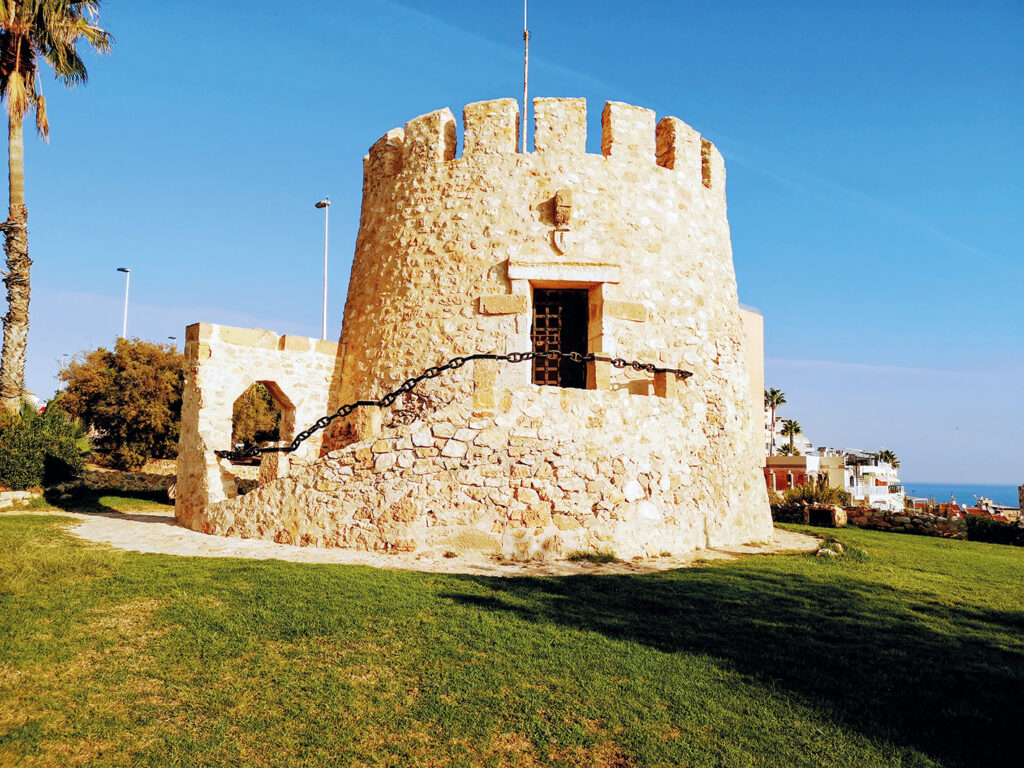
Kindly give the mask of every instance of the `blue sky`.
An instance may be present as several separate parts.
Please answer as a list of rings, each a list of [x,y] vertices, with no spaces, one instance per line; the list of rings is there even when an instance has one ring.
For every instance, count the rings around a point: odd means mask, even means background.
[[[531,95],[588,97],[592,151],[599,151],[600,110],[605,100],[627,101],[680,117],[717,144],[727,162],[729,211],[740,297],[766,315],[766,382],[787,392],[781,416],[797,419],[815,445],[894,449],[903,459],[904,477],[918,481],[1024,483],[1024,265],[1024,144],[1021,140],[1024,6],[1019,0],[685,3],[648,0],[532,0]],[[48,146],[29,136],[25,149],[34,291],[27,382],[41,396],[53,393],[60,356],[112,342],[120,330],[124,265],[133,269],[128,333],[163,342],[198,320],[319,336],[323,215],[312,204],[326,193],[332,198],[329,337],[338,337],[359,211],[362,155],[382,133],[421,113],[489,98],[521,95],[521,2],[359,0],[294,4],[185,0],[172,4],[107,0],[102,22],[118,38],[111,56],[89,57],[90,84],[72,92],[46,81],[52,135]]]

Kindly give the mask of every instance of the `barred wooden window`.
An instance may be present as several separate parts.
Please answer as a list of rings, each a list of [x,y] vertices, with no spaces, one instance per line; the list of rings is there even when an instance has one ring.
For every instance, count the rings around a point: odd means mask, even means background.
[[[538,352],[559,351],[586,354],[589,292],[585,289],[544,289],[536,288],[533,293],[534,305],[532,335],[533,351]],[[557,360],[535,359],[533,363],[533,380],[534,384],[576,388],[586,388],[586,364],[564,359]]]

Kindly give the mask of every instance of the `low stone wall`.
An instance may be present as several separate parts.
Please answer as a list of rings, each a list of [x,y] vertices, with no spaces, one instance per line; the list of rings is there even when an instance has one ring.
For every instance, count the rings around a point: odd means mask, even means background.
[[[857,507],[847,507],[849,523],[860,528],[889,531],[947,538],[967,539],[966,521],[962,516],[948,517],[914,511],[906,511],[892,512],[869,508]]]
[[[279,542],[389,552],[487,552],[518,560],[562,556],[579,549],[611,548],[621,558],[683,553],[703,548],[772,540],[765,488],[744,432],[730,445],[713,429],[714,443],[693,419],[687,425],[682,404],[662,398],[631,395],[627,392],[531,387],[506,392],[495,414],[483,415],[467,407],[451,406],[414,423],[384,429],[379,436],[332,452],[310,465],[292,464],[290,476],[267,483],[251,493],[210,506],[189,518],[178,512],[180,523],[211,534],[272,539]]]
[[[776,522],[811,525],[825,527],[843,527],[847,525],[847,512],[840,506],[817,506],[804,504],[777,505],[771,506],[772,519]]]
[[[157,492],[166,491],[176,480],[173,463],[168,473],[165,467],[148,465],[137,471],[124,471],[91,465],[86,466],[81,475],[82,484],[87,488],[95,490],[115,490],[135,492]]]
[[[0,510],[6,509],[16,505],[24,504],[42,495],[39,491],[2,491],[0,494]]]

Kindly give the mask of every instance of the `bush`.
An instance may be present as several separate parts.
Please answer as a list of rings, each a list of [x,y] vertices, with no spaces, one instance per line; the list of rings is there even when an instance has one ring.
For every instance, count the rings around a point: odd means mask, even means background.
[[[0,420],[0,482],[15,490],[60,483],[69,480],[80,472],[84,464],[84,457],[90,449],[83,425],[71,419],[58,408],[47,408],[43,414],[37,414],[31,406],[24,405],[18,415],[5,414]]]
[[[817,480],[803,485],[794,487],[786,490],[784,496],[784,503],[789,504],[797,504],[805,502],[812,505],[827,505],[850,506],[850,494],[842,488],[832,487],[828,484],[828,478],[820,475]]]
[[[994,519],[985,515],[976,515],[966,514],[967,536],[968,540],[1019,546],[1024,546],[1024,528],[1014,524]]]
[[[280,439],[281,412],[268,389],[263,383],[257,382],[252,385],[234,402],[233,409],[232,446],[241,444],[246,447],[262,445]]]
[[[111,464],[120,469],[138,469],[150,458],[175,458],[177,451],[183,383],[183,355],[170,345],[161,345],[136,339],[118,339],[114,351],[102,347],[77,356],[58,376],[67,384],[59,406],[73,417],[80,418],[98,433],[97,448],[109,454]]]

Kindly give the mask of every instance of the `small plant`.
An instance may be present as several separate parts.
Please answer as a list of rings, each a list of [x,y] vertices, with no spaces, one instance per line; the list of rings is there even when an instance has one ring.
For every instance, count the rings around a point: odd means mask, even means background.
[[[782,504],[784,500],[783,496],[776,490],[772,489],[768,489],[768,497],[770,506],[778,506]]]
[[[450,558],[455,558],[459,555],[457,553],[451,550],[448,550],[443,553],[443,557],[445,558],[452,559]]]
[[[576,562],[586,561],[597,564],[619,562],[619,559],[611,549],[603,549],[595,551],[583,550],[577,550],[570,553],[567,558],[569,561]]]
[[[805,502],[812,505],[845,506],[850,505],[850,494],[843,489],[829,486],[828,477],[821,475],[814,481],[788,489],[785,493],[784,500],[786,504],[797,504]]]

